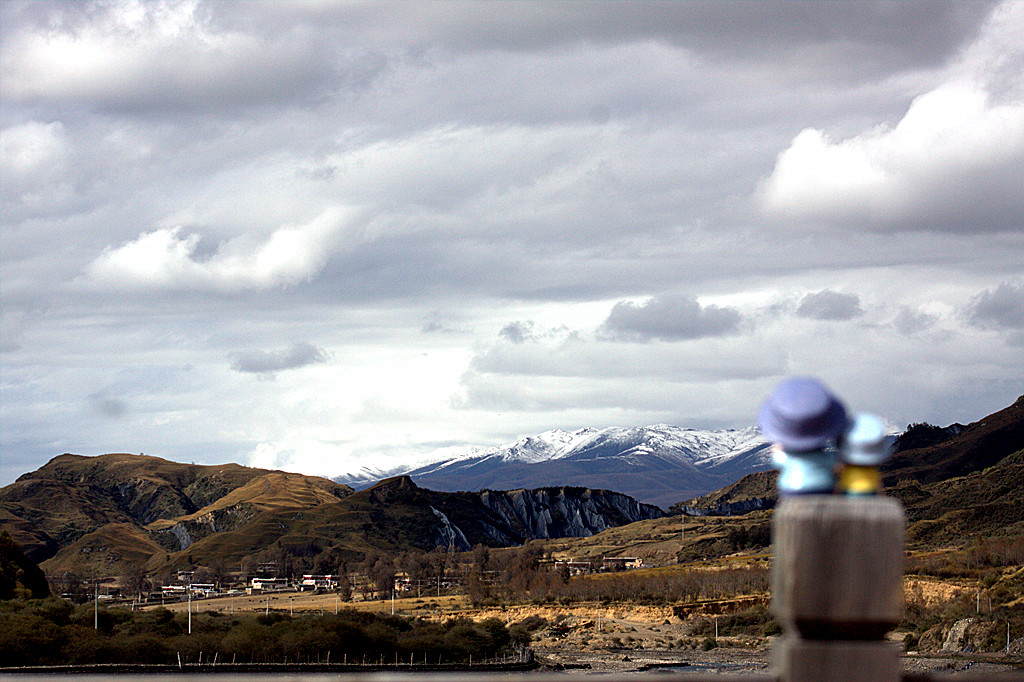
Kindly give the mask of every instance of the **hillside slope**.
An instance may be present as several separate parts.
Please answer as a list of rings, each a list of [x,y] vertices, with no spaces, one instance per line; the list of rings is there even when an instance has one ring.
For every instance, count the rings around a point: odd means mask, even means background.
[[[155,457],[126,454],[111,454],[93,457],[66,454],[54,458],[38,470],[21,476],[15,483],[0,489],[0,522],[32,560],[41,563],[104,526],[139,527],[169,519],[190,519],[206,507],[225,518],[233,515],[245,519],[276,504],[299,507],[310,504],[313,500],[336,501],[350,494],[351,489],[325,479],[250,468],[235,464],[209,466],[177,463]],[[241,497],[231,498],[231,494],[241,490]]]
[[[949,493],[960,485],[971,487],[969,475],[999,464],[1012,468],[1013,454],[1024,448],[1024,396],[1020,396],[1011,406],[964,426],[958,424],[943,428],[933,427],[925,428],[942,434],[937,442],[902,450],[882,466],[883,482],[888,492],[901,497],[909,509],[919,502],[909,491],[929,491],[920,495],[934,496],[934,500],[946,500],[926,505],[931,518],[946,505],[961,506],[973,503],[968,497],[950,498]],[[669,508],[672,513],[684,512],[691,515],[722,514],[740,514],[750,510],[774,507],[777,500],[775,485],[776,471],[764,471],[750,474],[731,484],[706,495],[675,503]],[[999,488],[1011,496],[1024,485],[1024,478],[1014,480],[1012,475],[1007,478],[1008,489]],[[968,476],[964,481],[947,487],[932,485]]]
[[[885,484],[891,485],[900,480],[912,479],[925,483],[935,482],[985,469],[1024,447],[1024,396],[1020,396],[1011,406],[958,429],[955,435],[935,445],[898,452],[883,468]]]
[[[958,544],[969,538],[996,535],[1013,535],[1024,536],[1024,450],[1019,450],[984,470],[934,483],[922,484],[912,479],[904,479],[889,492],[905,505],[908,519],[908,544],[930,546],[949,544]]]

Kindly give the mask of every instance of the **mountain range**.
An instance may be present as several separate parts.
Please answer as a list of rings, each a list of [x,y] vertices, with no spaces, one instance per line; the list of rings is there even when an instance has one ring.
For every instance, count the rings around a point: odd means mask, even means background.
[[[367,467],[333,478],[335,482],[359,489],[366,488],[383,479],[403,475],[411,477],[418,485],[440,491],[533,488],[554,483],[616,490],[647,503],[665,507],[673,503],[718,489],[749,473],[771,468],[769,444],[756,427],[734,430],[697,430],[665,425],[629,428],[584,429],[573,431],[552,430],[522,439],[510,445],[484,449],[474,448],[460,454],[424,464],[383,469]]]
[[[216,566],[233,571],[246,562],[288,560],[308,570],[358,561],[369,551],[391,553],[442,547],[465,551],[478,543],[496,547],[518,545],[529,539],[593,535],[611,527],[662,516],[662,510],[616,492],[564,486],[512,491],[440,492],[420,488],[408,477],[395,477],[358,492],[324,478],[230,465],[210,466],[176,463],[154,457],[118,453],[89,458],[65,453],[0,490],[0,528],[49,573],[94,571],[113,575],[130,563],[158,573],[195,565]]]
[[[463,550],[480,543],[494,547],[518,545],[531,538],[587,537],[615,527],[663,516],[662,509],[592,484],[606,480],[609,488],[642,488],[643,482],[662,478],[663,499],[684,500],[685,475],[727,478],[727,486],[674,505],[670,512],[693,514],[738,514],[775,505],[774,471],[746,471],[767,465],[767,445],[755,430],[711,432],[659,427],[548,432],[503,448],[479,451],[424,467],[419,482],[408,474],[387,478],[361,491],[325,478],[228,464],[212,466],[179,463],[142,455],[111,454],[94,457],[64,454],[0,490],[0,526],[26,554],[52,575],[64,572],[116,575],[126,565],[135,564],[156,575],[198,564],[232,571],[255,561],[289,561],[296,569],[331,568],[375,552],[427,551],[439,546]],[[968,425],[943,428],[912,424],[900,441],[898,453],[882,468],[886,486],[907,508],[910,541],[932,545],[959,541],[978,533],[1024,532],[1024,395],[1011,406]],[[550,485],[499,490],[468,484],[475,492],[438,491],[420,483],[430,475],[468,482],[510,471],[525,476],[548,471]],[[569,474],[581,476],[596,471],[588,486],[566,485]]]

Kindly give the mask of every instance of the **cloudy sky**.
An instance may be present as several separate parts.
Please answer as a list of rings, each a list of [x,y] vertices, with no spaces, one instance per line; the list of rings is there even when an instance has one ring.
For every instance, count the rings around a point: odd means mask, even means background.
[[[1,485],[63,453],[141,452],[196,463],[238,462],[324,475],[418,459],[453,449],[500,444],[548,429],[665,423],[702,429],[749,426],[763,397],[788,374],[819,375],[855,410],[875,410],[894,424],[970,422],[1015,401],[1024,384],[1024,3],[585,3],[139,2],[2,2],[2,155],[2,304]]]

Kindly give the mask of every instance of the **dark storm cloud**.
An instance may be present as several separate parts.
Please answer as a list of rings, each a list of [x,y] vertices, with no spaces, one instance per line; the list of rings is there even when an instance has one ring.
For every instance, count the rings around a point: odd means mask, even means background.
[[[1024,284],[1002,282],[993,290],[986,290],[974,297],[969,306],[968,313],[971,323],[981,328],[1014,329],[1024,329]]]
[[[653,340],[676,341],[726,335],[737,331],[742,317],[735,309],[713,305],[701,306],[694,296],[668,295],[653,298],[643,304],[621,301],[615,305],[598,332],[607,339],[647,342]]]
[[[821,291],[805,295],[802,299],[796,311],[796,316],[820,320],[841,321],[849,320],[862,314],[859,297],[855,294],[846,294],[826,289]]]
[[[276,351],[263,351],[257,350],[240,352],[233,354],[231,366],[235,371],[250,373],[268,374],[284,370],[298,368],[308,365],[327,362],[328,354],[322,349],[308,343],[302,342],[295,344],[288,349]]]

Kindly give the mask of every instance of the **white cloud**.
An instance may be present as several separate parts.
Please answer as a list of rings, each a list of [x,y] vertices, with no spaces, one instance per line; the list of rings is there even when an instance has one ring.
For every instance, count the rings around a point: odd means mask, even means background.
[[[23,177],[51,169],[55,166],[62,167],[66,165],[67,146],[63,124],[58,121],[46,123],[35,121],[28,122],[4,128],[0,137],[0,167],[7,181],[12,177]]]
[[[105,288],[191,289],[221,291],[234,291],[292,285],[314,277],[324,266],[334,250],[342,243],[353,223],[354,211],[335,208],[328,210],[304,225],[281,227],[260,244],[253,245],[246,239],[239,237],[221,245],[212,257],[204,261],[193,257],[200,240],[199,235],[179,236],[181,228],[165,228],[142,234],[135,240],[114,248],[107,248],[87,269],[88,280],[93,285]]]
[[[223,29],[214,24],[212,8],[195,0],[169,0],[162,2],[144,2],[140,0],[119,0],[95,4],[85,12],[71,5],[52,18],[46,30],[12,32],[4,42],[2,56],[2,93],[11,101],[67,100],[133,110],[213,108],[266,103],[320,89],[332,70],[331,55],[317,37],[298,28],[269,41],[256,34]]]
[[[11,210],[11,204],[22,204],[35,208],[54,202],[60,196],[65,196],[72,192],[68,179],[71,152],[64,125],[59,121],[44,122],[32,120],[4,128],[0,134],[0,188],[5,206],[5,213]]]
[[[331,475],[332,469],[330,463],[338,458],[339,444],[306,437],[298,436],[279,441],[262,442],[244,456],[247,465],[252,467],[326,476]]]
[[[762,188],[763,205],[770,213],[789,218],[861,223],[879,229],[897,228],[980,231],[1019,229],[1017,217],[1024,205],[1020,191],[1010,189],[1024,184],[1024,103],[992,104],[985,93],[967,85],[949,85],[916,98],[899,124],[893,129],[879,128],[840,142],[830,141],[822,131],[809,129],[799,134],[788,149],[779,156],[775,169]],[[978,216],[976,209],[990,200],[992,204]]]
[[[1024,136],[1024,80],[1004,78],[1007,64],[1024,64],[1024,45],[1018,38],[1024,30],[1024,11],[1018,2],[1015,9],[997,12],[978,41],[948,70],[948,81],[916,97],[895,127],[882,124],[847,139],[834,140],[821,129],[807,128],[795,137],[789,147],[778,156],[774,169],[758,190],[762,206],[770,214],[787,219],[847,223],[878,229],[913,229],[974,232],[1020,231],[1019,217],[1024,207]],[[1016,28],[1016,42],[1007,42],[1004,35],[1008,25]]]

